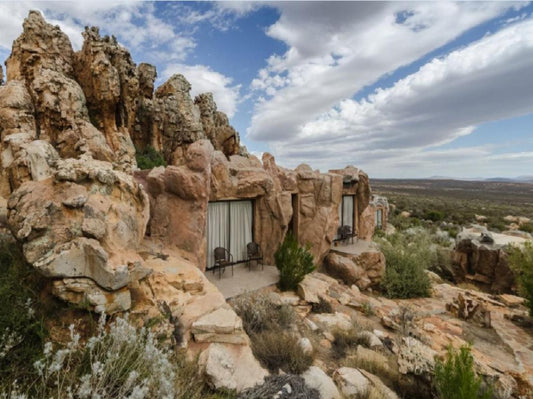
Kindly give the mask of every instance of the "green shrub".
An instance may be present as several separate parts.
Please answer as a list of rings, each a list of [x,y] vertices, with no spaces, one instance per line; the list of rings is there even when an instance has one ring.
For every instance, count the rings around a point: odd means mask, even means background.
[[[307,370],[313,364],[313,355],[304,351],[295,335],[280,330],[278,331],[265,331],[255,335],[252,340],[252,350],[257,359],[270,371],[275,373],[280,369],[287,373],[300,374]]]
[[[167,166],[167,163],[163,157],[161,153],[160,153],[155,149],[151,146],[146,146],[142,151],[136,150],[136,157],[137,165],[141,170],[150,169],[160,166]]]
[[[41,315],[35,312],[34,306],[38,301],[39,282],[37,273],[25,262],[20,247],[14,242],[6,237],[0,237],[0,365],[0,383],[10,384],[15,379],[22,384],[27,383],[28,369],[37,359],[42,348],[43,340],[46,335],[46,330]]]
[[[348,329],[336,329],[331,332],[334,338],[332,345],[333,355],[337,358],[343,358],[346,356],[349,349],[355,349],[359,345],[369,348],[369,338],[366,334],[361,334],[362,330],[359,326],[355,325],[354,324],[354,328]]]
[[[317,303],[312,303],[312,309],[311,307],[312,312],[317,313],[332,313],[333,309],[331,303],[320,296],[319,298],[319,302]]]
[[[232,301],[232,305],[236,313],[241,317],[245,331],[250,335],[261,332],[281,329],[282,330],[288,329],[295,320],[295,313],[291,306],[285,304],[281,305],[273,304],[268,294],[262,293],[247,293],[236,298]]]
[[[532,233],[533,235],[533,223],[529,222],[527,223],[525,223],[520,226],[520,230],[525,232]]]
[[[492,397],[492,393],[482,389],[482,379],[476,375],[474,368],[474,359],[470,352],[470,346],[462,346],[457,352],[451,347],[449,347],[445,361],[437,360],[435,367],[434,385],[440,399],[488,399]]]
[[[445,216],[443,212],[435,210],[429,210],[431,211],[427,211],[424,216],[424,219],[433,221],[434,222],[443,221]]]
[[[310,246],[301,247],[292,233],[288,232],[284,241],[274,255],[276,266],[280,273],[279,288],[283,291],[296,289],[298,283],[302,281],[305,275],[315,270],[313,255],[309,252]]]
[[[529,308],[530,313],[533,317],[533,244],[527,242],[522,249],[515,247],[509,247],[509,264],[514,271],[519,285],[520,292],[526,299],[526,304]]]
[[[431,243],[428,235],[425,232],[421,231],[413,234],[401,233],[396,233],[388,237],[388,240],[380,240],[380,246],[386,260],[386,271],[385,276],[380,285],[384,291],[385,295],[391,298],[404,298],[427,297],[430,295],[431,283],[425,271],[433,262],[435,255],[431,247]]]

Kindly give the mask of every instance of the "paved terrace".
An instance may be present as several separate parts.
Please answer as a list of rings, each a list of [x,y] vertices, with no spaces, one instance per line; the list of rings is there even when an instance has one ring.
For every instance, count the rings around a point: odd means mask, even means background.
[[[275,284],[279,281],[279,272],[275,266],[264,265],[264,270],[261,270],[261,265],[252,264],[251,270],[249,270],[245,263],[241,263],[234,266],[234,274],[232,277],[231,266],[226,268],[220,279],[218,271],[206,271],[206,276],[210,282],[214,284],[223,295],[225,299],[231,298],[247,292],[255,291]]]
[[[352,244],[350,240],[350,242],[346,244],[338,242],[336,246],[332,244],[331,251],[336,252],[343,254],[358,255],[365,252],[369,252],[378,250],[377,245],[372,242],[367,241],[355,238],[354,239]]]

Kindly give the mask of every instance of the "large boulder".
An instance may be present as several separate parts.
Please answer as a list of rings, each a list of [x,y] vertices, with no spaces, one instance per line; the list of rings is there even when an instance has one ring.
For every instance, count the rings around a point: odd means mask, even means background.
[[[263,369],[253,355],[249,346],[213,343],[206,350],[202,352],[199,358],[199,363],[207,379],[207,382],[216,389],[223,388],[239,392],[258,384],[262,384],[268,373],[265,369]]]
[[[236,344],[246,344],[249,342],[248,337],[244,331],[242,321],[230,307],[221,307],[208,314],[204,315],[192,324],[191,332],[196,342],[214,342]]]
[[[313,389],[316,389],[319,393],[320,399],[341,399],[340,393],[338,389],[333,381],[323,370],[316,366],[311,366],[308,370],[301,375],[304,379],[307,386]]]
[[[149,215],[149,204],[147,196],[131,176],[113,169],[111,164],[89,158],[77,160],[59,160],[51,177],[43,180],[24,182],[11,196],[8,203],[9,212],[8,223],[14,236],[23,243],[23,250],[26,260],[46,276],[54,278],[89,278],[105,290],[117,290],[123,288],[133,279],[137,279],[147,272],[142,269],[142,260],[136,251],[144,235]]]
[[[93,280],[86,278],[67,278],[53,281],[52,292],[61,299],[67,302],[77,304],[82,304],[89,307],[92,311],[99,313],[112,314],[118,312],[123,312],[131,309],[131,295],[130,290],[125,287],[115,291],[107,291],[98,286]]]
[[[455,280],[473,282],[495,293],[513,293],[515,290],[515,276],[508,263],[506,247],[508,244],[519,245],[523,244],[526,240],[522,238],[502,235],[503,234],[490,233],[483,228],[479,229],[464,229],[457,237],[453,255],[453,268],[452,270]]]
[[[385,273],[385,259],[383,253],[378,249],[372,245],[368,246],[363,244],[364,249],[355,253],[351,253],[333,249],[325,259],[324,264],[328,273],[333,276],[342,280],[345,284],[350,285],[355,284],[361,289],[378,286]]]
[[[366,394],[369,390],[371,386],[369,381],[358,369],[346,367],[341,367],[335,371],[333,378],[339,387],[343,395],[348,398],[357,398]]]

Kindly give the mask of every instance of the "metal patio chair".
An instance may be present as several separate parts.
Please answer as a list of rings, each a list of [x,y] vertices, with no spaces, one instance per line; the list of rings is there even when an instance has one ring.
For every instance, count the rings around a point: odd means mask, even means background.
[[[225,271],[226,266],[231,266],[232,270],[232,277],[234,273],[233,267],[234,265],[233,257],[231,253],[226,249],[222,247],[218,247],[214,249],[214,253],[215,263],[213,267],[213,274],[218,268],[219,274],[219,278],[221,278],[221,274]]]
[[[251,270],[251,262],[255,260],[257,265],[261,260],[262,271],[263,269],[264,271],[263,256],[260,246],[257,243],[253,242],[251,242],[247,244],[247,260],[246,260],[249,270]]]

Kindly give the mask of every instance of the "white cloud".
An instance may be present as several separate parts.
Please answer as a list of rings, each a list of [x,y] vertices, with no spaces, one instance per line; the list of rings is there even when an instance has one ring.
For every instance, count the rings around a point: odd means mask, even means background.
[[[241,85],[234,85],[232,78],[226,76],[218,72],[214,71],[209,67],[204,65],[194,65],[174,64],[167,67],[162,73],[162,79],[166,80],[172,75],[178,73],[184,75],[191,84],[191,94],[193,97],[204,92],[212,92],[218,109],[226,113],[230,119],[235,114],[240,95],[240,91]]]
[[[248,137],[255,140],[281,140],[300,134],[302,127],[343,99],[352,97],[358,90],[374,82],[383,75],[412,62],[429,52],[443,45],[467,30],[498,15],[505,9],[512,6],[508,3],[461,2],[457,3],[441,2],[422,3],[344,2],[331,3],[315,2],[305,3],[282,2],[275,5],[281,10],[281,18],[266,31],[272,37],[287,43],[288,49],[284,55],[270,57],[266,68],[260,72],[251,87],[266,97],[266,101],[257,101]]]
[[[207,22],[220,31],[226,31],[235,27],[235,22],[239,19],[246,16],[264,5],[262,2],[254,1],[219,1],[212,3],[212,7],[202,11],[186,6],[180,3],[174,4],[172,14],[182,23],[194,26],[200,23]]]
[[[115,34],[119,41],[131,50],[143,56],[142,61],[152,62],[171,61],[183,61],[195,46],[195,41],[188,33],[180,32],[172,25],[157,16],[153,3],[132,1],[60,1],[56,2],[23,1],[19,2],[0,2],[0,50],[9,51],[13,41],[22,31],[22,24],[30,9],[35,9],[41,11],[49,23],[58,25],[69,37],[75,50],[79,50],[83,43],[81,33],[86,25],[100,26],[103,33]]]
[[[273,144],[277,156],[286,161],[299,155],[313,158],[323,166],[346,163],[371,163],[377,160],[382,163],[398,164],[400,160],[396,156],[402,153],[408,160],[408,165],[415,160],[410,153],[418,154],[426,148],[448,143],[475,130],[475,126],[484,122],[533,113],[533,91],[530,86],[533,81],[533,18],[511,26],[440,58],[435,59],[423,66],[416,72],[396,82],[391,88],[378,90],[367,98],[360,101],[344,100],[337,106],[313,121],[302,125],[296,135]],[[432,151],[432,160],[439,160],[438,152]],[[461,152],[444,152],[447,157]]]

